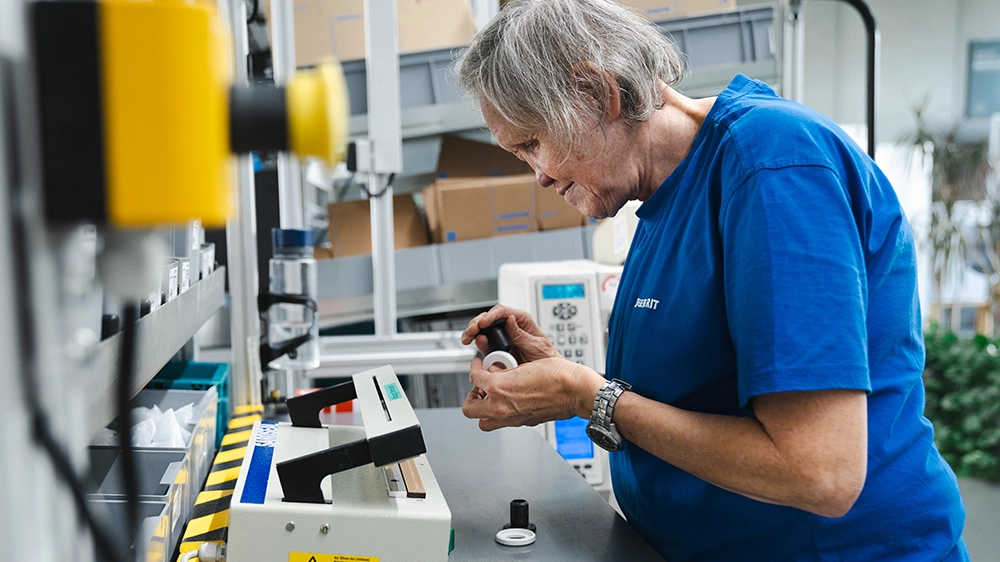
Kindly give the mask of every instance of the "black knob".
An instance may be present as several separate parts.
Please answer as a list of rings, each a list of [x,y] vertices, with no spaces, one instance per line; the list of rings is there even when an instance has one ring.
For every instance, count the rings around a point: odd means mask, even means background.
[[[481,333],[486,336],[490,351],[501,351],[510,352],[513,347],[505,331],[506,318],[500,318],[488,327],[483,329]]]
[[[121,318],[116,314],[102,314],[101,338],[102,340],[118,333],[121,329]]]
[[[527,501],[523,499],[515,499],[510,502],[510,523],[504,525],[503,529],[514,528],[521,528],[530,530],[536,533],[536,525],[529,522],[529,505]]]

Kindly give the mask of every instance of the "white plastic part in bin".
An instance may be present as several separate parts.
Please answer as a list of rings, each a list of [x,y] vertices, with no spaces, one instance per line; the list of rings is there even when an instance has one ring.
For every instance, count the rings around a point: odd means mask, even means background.
[[[140,392],[130,403],[130,410],[139,407],[152,408],[155,404],[162,412],[170,409],[177,410],[188,404],[194,404],[192,418],[194,425],[185,427],[191,434],[184,448],[151,448],[147,450],[162,450],[185,451],[190,455],[190,480],[198,490],[207,476],[214,458],[216,435],[221,430],[217,426],[218,394],[215,386],[203,391],[187,390],[157,390],[147,389]]]

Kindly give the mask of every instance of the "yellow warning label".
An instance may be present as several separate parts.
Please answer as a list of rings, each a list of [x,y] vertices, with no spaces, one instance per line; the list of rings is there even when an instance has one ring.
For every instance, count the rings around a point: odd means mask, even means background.
[[[288,562],[379,562],[379,557],[349,555],[339,554],[319,554],[309,553],[293,552],[289,554]]]

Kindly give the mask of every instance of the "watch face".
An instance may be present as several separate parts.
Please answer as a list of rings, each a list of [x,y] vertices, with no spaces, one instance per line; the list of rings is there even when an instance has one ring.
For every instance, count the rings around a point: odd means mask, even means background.
[[[597,445],[606,450],[614,453],[620,449],[620,442],[612,435],[608,429],[594,424],[589,424],[586,430],[587,434]]]

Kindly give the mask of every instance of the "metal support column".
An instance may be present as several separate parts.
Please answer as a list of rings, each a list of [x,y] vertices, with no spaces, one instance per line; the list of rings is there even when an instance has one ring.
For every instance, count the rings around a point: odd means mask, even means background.
[[[271,0],[270,21],[273,74],[275,85],[284,85],[296,70],[294,31],[294,9],[291,0]],[[292,228],[297,229],[310,228],[306,216],[301,177],[301,165],[296,155],[286,152],[280,152],[277,161],[279,210],[279,221],[281,228]]]
[[[782,79],[782,97],[804,104],[804,23],[801,12],[802,0],[787,0],[784,6],[784,16],[782,62],[783,66]]]
[[[372,220],[372,247],[375,336],[340,336],[321,338],[321,367],[306,373],[308,377],[342,376],[389,363],[400,374],[417,374],[460,371],[466,369],[475,351],[460,344],[458,332],[418,334],[396,334],[397,321],[392,195],[392,177],[402,169],[401,117],[396,0],[365,0],[369,124],[367,141],[359,143],[359,155],[359,169],[366,170]]]
[[[260,392],[262,376],[259,358],[260,324],[257,305],[258,285],[255,197],[252,161],[248,154],[238,158],[236,175],[237,211],[238,215],[227,222],[228,269],[231,301],[231,343],[233,355],[232,385],[231,394],[234,404],[259,404],[261,400]],[[234,61],[234,84],[248,84],[247,57],[249,53],[245,4],[240,0],[228,2],[220,2],[220,10],[226,10],[232,30]]]
[[[365,0],[369,136],[371,144],[371,163],[368,176],[368,189],[370,194],[374,296],[374,315],[376,336],[395,335],[397,318],[396,301],[393,209],[391,180],[394,174],[402,170],[401,114],[399,80],[398,43],[395,0]]]
[[[289,152],[279,152],[277,159],[279,226],[285,229],[312,229],[304,199],[304,188],[301,176],[301,164],[297,156]],[[294,7],[291,0],[271,0],[271,46],[274,84],[283,86],[294,75],[296,68],[294,22]],[[294,396],[296,379],[301,378],[301,371],[285,371],[281,373],[271,373],[267,379],[275,383],[267,385],[271,389],[280,389],[285,398]],[[262,369],[267,370],[267,366],[263,364]]]

